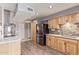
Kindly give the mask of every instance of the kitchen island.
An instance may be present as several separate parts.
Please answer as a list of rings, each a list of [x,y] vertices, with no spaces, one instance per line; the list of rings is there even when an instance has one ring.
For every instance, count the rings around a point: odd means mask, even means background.
[[[20,38],[17,37],[19,36],[10,36],[12,37],[8,37],[2,38],[0,40],[0,55],[20,55],[21,53],[21,42]]]

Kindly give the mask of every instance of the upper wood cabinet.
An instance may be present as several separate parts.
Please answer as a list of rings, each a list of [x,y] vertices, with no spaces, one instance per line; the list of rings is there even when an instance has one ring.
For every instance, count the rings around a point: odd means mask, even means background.
[[[59,24],[64,24],[65,22],[64,17],[62,16],[60,17],[59,18]]]
[[[65,18],[63,19],[67,22],[74,23],[75,19],[76,21],[76,15],[78,14],[74,13],[76,14],[72,14],[70,15],[64,16]]]
[[[66,53],[72,55],[77,55],[78,51],[77,45],[77,41],[75,40],[66,40],[66,45],[65,43],[66,47],[65,50],[66,48]]]
[[[31,25],[32,36],[32,40],[35,45],[36,43],[36,23],[34,22],[32,22]]]
[[[52,24],[53,28],[59,29],[59,18],[56,18],[52,20]]]
[[[52,28],[53,27],[52,24],[52,20],[48,20],[48,28]]]
[[[75,20],[77,22],[78,21],[79,23],[78,18],[79,20],[79,14],[78,13],[74,13],[74,14],[67,15],[65,16],[61,16],[54,18],[50,20],[48,20],[49,29],[50,28],[54,28],[59,29],[59,25],[62,25],[66,23],[67,22],[71,23],[75,23]]]

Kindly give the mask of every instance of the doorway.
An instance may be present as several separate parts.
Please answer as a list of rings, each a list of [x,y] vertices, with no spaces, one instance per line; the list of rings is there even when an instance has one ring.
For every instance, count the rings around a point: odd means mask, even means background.
[[[25,41],[31,40],[31,23],[25,23]]]

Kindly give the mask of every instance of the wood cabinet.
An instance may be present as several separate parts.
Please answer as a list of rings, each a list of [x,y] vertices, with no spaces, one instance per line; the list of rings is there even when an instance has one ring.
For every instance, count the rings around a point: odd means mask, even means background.
[[[79,54],[79,40],[78,42],[78,56]]]
[[[9,42],[1,43],[0,46],[0,55],[20,55],[21,53],[21,42],[19,41],[15,42]]]
[[[48,28],[52,28],[53,27],[52,24],[52,20],[48,20]]]
[[[59,29],[59,23],[58,19],[60,18],[56,18],[52,20],[52,24],[53,28],[58,29]]]
[[[56,37],[52,37],[51,35],[51,48],[56,49],[58,49],[58,39]]]
[[[58,38],[58,50],[64,53],[65,53],[65,40],[64,42],[63,38]]]
[[[50,36],[52,37],[50,37],[51,41],[51,48],[55,48],[55,37]]]
[[[49,29],[50,28],[52,28],[59,29],[59,25],[62,25],[66,23],[67,22],[71,23],[75,23],[75,21],[77,22],[78,20],[79,23],[78,18],[79,20],[79,14],[78,13],[74,13],[74,14],[67,15],[65,16],[61,16],[54,18],[50,20],[48,20]],[[77,20],[77,21],[76,21],[76,20]]]
[[[54,47],[55,45],[54,49],[58,50],[58,38],[55,37],[54,42]]]
[[[63,44],[65,44],[64,40],[60,40],[63,38],[53,37],[51,37],[51,48],[58,50],[58,51],[65,52],[65,45]]]
[[[31,26],[32,38],[33,43],[36,44],[36,24],[37,23],[33,22],[32,21]]]
[[[76,19],[76,12],[75,14],[71,14],[71,15],[64,16],[65,18],[64,19],[65,21],[70,23],[74,23],[74,22]]]
[[[66,42],[65,46],[66,44],[66,48],[65,49],[67,54],[73,55],[77,55],[77,51],[78,53],[77,48],[77,41],[75,40],[68,40],[64,41]]]
[[[49,47],[51,47],[51,40],[48,35],[47,37],[46,35],[46,45]]]
[[[65,21],[63,16],[60,16],[59,19],[59,24],[63,24],[61,25],[65,24]]]
[[[72,55],[76,55],[79,54],[79,41],[70,39],[60,38],[62,37],[50,36],[46,36],[46,45],[52,48],[57,50],[66,54]]]

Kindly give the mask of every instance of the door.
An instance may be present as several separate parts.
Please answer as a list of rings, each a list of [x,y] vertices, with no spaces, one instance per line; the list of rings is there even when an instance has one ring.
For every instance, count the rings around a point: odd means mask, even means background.
[[[25,23],[25,40],[30,40],[31,38],[31,23]]]

